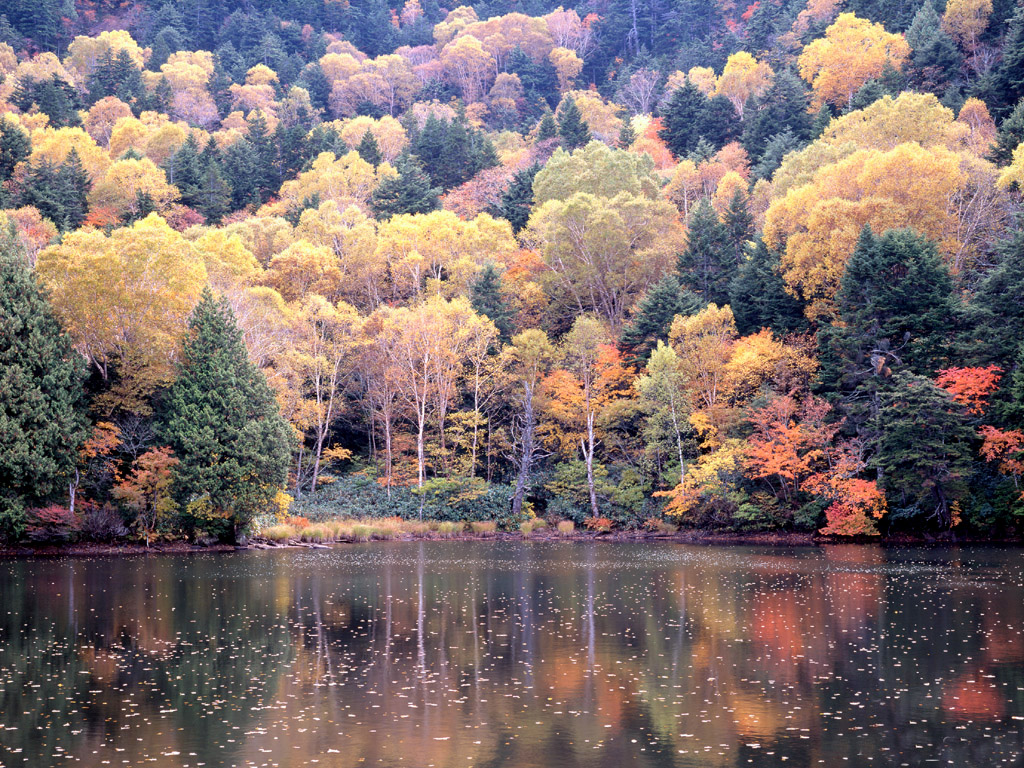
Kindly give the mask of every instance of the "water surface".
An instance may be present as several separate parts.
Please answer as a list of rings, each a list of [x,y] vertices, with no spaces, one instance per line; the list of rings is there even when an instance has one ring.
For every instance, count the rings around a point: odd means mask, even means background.
[[[1021,766],[1024,757],[1024,551],[998,548],[889,549],[867,546],[807,548],[695,547],[664,543],[558,543],[417,542],[216,555],[0,561],[0,768],[59,766],[321,766],[515,766],[521,768],[632,766]]]

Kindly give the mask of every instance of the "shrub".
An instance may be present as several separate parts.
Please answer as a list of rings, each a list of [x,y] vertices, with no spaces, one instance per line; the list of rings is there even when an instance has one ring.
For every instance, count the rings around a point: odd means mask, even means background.
[[[491,534],[497,532],[497,522],[493,521],[474,521],[469,524],[472,531],[478,535]]]
[[[570,519],[558,522],[557,527],[558,532],[562,535],[570,535],[574,533],[575,525]]]
[[[311,525],[310,520],[305,517],[299,516],[289,516],[284,523],[298,529],[302,529]]]
[[[38,542],[64,542],[72,540],[80,533],[81,523],[78,517],[69,508],[55,504],[41,508],[30,509],[26,517],[25,528],[25,534],[30,540]]]
[[[587,528],[598,533],[608,533],[612,528],[612,522],[609,518],[601,516],[602,517],[586,517],[585,524]]]
[[[84,536],[90,540],[98,542],[108,542],[118,539],[122,539],[128,536],[129,531],[122,516],[118,510],[110,504],[101,505],[91,502],[83,502],[79,504],[82,510],[81,529]]]
[[[308,525],[299,531],[299,537],[301,541],[317,543],[322,543],[328,541],[333,541],[334,535],[331,529],[327,526],[323,524]]]

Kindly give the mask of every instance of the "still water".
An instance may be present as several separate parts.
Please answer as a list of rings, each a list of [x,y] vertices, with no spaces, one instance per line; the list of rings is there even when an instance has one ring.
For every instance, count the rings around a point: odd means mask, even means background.
[[[519,768],[606,766],[1021,766],[1024,758],[1024,550],[990,548],[889,549],[869,546],[806,548],[694,547],[663,543],[572,543],[415,542],[216,555],[0,561],[0,766],[320,766],[515,766]]]

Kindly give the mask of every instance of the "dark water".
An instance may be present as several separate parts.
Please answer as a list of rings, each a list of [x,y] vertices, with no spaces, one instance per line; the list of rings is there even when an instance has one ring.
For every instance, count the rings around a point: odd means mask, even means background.
[[[0,562],[0,766],[321,766],[544,766],[1021,766],[1024,760],[1024,551],[1017,549],[886,549],[864,546],[776,549],[634,544],[430,542],[349,546],[343,549],[109,559],[17,560]]]

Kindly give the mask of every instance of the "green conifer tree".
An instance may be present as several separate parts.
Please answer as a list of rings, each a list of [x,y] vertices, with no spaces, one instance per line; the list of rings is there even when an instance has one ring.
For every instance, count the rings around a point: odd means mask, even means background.
[[[240,534],[254,515],[265,510],[286,481],[294,440],[292,430],[280,414],[276,399],[264,376],[249,359],[243,338],[228,302],[206,289],[191,318],[177,379],[170,388],[160,434],[179,462],[174,471],[175,496],[197,526],[223,537]]]
[[[558,131],[562,146],[569,151],[585,145],[591,140],[591,134],[589,128],[583,119],[574,99],[567,97],[562,102],[557,113]]]
[[[631,364],[640,366],[645,363],[659,340],[666,341],[674,318],[678,315],[688,316],[698,312],[706,305],[697,295],[682,287],[676,274],[668,274],[647,291],[637,304],[635,312],[629,323],[623,329],[619,338],[619,344]]]
[[[73,472],[79,448],[86,436],[87,427],[82,390],[85,363],[73,350],[32,274],[13,228],[0,234],[0,538],[15,539],[22,533],[26,509],[60,495],[67,490],[62,484]]]
[[[739,265],[730,239],[729,232],[708,200],[703,197],[690,214],[686,248],[680,253],[677,268],[681,282],[707,303],[722,305],[729,302],[728,289]]]
[[[778,335],[806,330],[807,324],[801,304],[785,290],[785,286],[779,267],[779,254],[768,248],[759,237],[748,257],[740,265],[738,271],[729,288],[729,303],[733,311],[737,329],[741,335],[748,335],[766,327],[771,329]]]
[[[509,221],[512,227],[514,234],[518,234],[527,224],[534,203],[533,182],[541,166],[536,163],[515,173],[509,186],[503,193],[495,214]]]
[[[552,113],[548,110],[544,114],[539,124],[536,136],[536,141],[539,142],[556,138],[558,135],[558,128]]]
[[[397,176],[384,178],[373,192],[370,205],[377,220],[385,220],[394,215],[405,213],[428,213],[438,208],[441,189],[431,186],[431,180],[422,169],[416,159],[407,153],[403,153],[396,160]]]
[[[369,129],[364,134],[356,148],[356,150],[360,157],[375,168],[380,165],[382,159],[378,144],[375,138]]]
[[[473,309],[479,314],[487,317],[492,320],[499,332],[499,337],[502,343],[508,343],[512,334],[514,313],[501,293],[501,274],[493,263],[489,262],[484,267],[471,287],[470,299]]]

